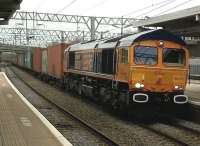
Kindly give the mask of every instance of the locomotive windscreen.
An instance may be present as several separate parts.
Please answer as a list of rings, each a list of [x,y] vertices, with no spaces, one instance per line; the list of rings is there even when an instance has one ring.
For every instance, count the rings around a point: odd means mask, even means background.
[[[157,64],[158,53],[157,48],[151,47],[139,46],[134,48],[136,49],[134,50],[135,54],[135,64],[149,65],[153,65]]]
[[[163,49],[163,62],[168,65],[173,66],[177,66],[181,65],[181,66],[185,64],[185,51],[182,49],[176,49],[167,48]]]

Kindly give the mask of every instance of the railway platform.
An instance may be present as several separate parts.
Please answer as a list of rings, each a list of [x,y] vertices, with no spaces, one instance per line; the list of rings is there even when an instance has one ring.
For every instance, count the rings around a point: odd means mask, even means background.
[[[190,83],[187,84],[185,93],[189,98],[190,102],[194,103],[195,104],[196,103],[200,105],[200,80],[191,80]]]
[[[0,146],[73,146],[70,142],[66,140],[64,136],[53,127],[47,119],[38,112],[34,106],[29,103],[26,99],[14,86],[3,72],[0,72]]]

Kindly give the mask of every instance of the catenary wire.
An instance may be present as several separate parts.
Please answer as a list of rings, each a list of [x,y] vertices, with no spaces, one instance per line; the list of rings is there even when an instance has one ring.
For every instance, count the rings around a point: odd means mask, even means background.
[[[125,16],[132,15],[132,14],[140,12],[150,8],[154,7],[158,5],[160,5],[169,1],[172,1],[170,0],[164,0],[166,1],[159,2],[152,5],[149,5],[145,7],[135,10],[131,12],[126,13],[122,16]]]
[[[103,0],[98,3],[83,11],[82,13],[85,13],[94,9],[100,6],[106,2],[108,0]]]
[[[77,1],[78,0],[72,0],[71,2],[66,5],[61,9],[56,12],[58,14],[65,10],[65,9],[69,7]]]
[[[157,10],[166,6],[170,4],[171,4],[177,0],[172,0],[170,1],[166,2],[168,3],[163,4],[158,7],[152,9],[148,11],[136,16],[136,18],[143,16],[145,16],[145,15]]]
[[[35,9],[35,11],[37,11],[45,4],[47,0],[42,0],[37,6]]]
[[[193,0],[188,0],[186,1],[185,1],[173,7],[159,13],[160,14],[158,14],[154,16],[158,16],[167,12],[171,10],[186,4],[192,1]]]

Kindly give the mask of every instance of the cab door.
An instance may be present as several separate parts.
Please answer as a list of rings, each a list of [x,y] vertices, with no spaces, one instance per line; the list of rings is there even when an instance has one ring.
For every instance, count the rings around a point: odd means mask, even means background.
[[[121,82],[128,82],[129,76],[129,48],[127,47],[121,47],[117,49],[117,65],[116,76],[116,80],[117,80]]]

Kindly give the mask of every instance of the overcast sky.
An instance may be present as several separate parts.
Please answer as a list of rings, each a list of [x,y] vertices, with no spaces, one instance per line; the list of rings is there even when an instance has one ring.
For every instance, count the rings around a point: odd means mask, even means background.
[[[38,12],[51,13],[55,13],[71,15],[95,16],[114,17],[118,17],[139,18],[143,18],[146,16],[151,17],[155,16],[188,8],[200,5],[200,0],[22,0],[21,7],[20,11]],[[43,25],[35,25],[34,28],[37,29],[60,30],[67,31],[74,31],[78,30],[83,31],[88,31],[87,25],[80,24],[76,25],[71,23],[57,23],[38,21],[37,23]],[[105,32],[120,33],[120,28],[109,26],[100,25],[97,30],[100,32],[104,31]],[[13,28],[21,27],[25,28],[25,22],[20,20],[10,20],[8,27],[15,27]],[[136,30],[130,27],[125,29],[124,28],[124,32],[130,32]],[[33,22],[28,20],[28,28],[33,28]],[[23,23],[23,26],[18,25],[16,24]]]
[[[136,17],[140,18],[146,16],[155,16],[161,14],[175,11],[195,6],[200,5],[200,1],[198,0],[24,0],[21,4],[21,10],[26,11],[44,12],[53,13],[58,13],[74,15],[100,16],[117,17],[122,17],[120,16],[129,17]],[[138,11],[136,11],[140,9],[142,10]]]
[[[199,6],[200,2],[199,0],[22,0],[21,7],[20,11],[39,12],[50,13],[56,13],[70,15],[93,16],[116,17],[140,18],[157,16],[163,14],[172,12],[192,7]],[[34,20],[27,21],[27,26],[25,20],[15,20],[11,19],[9,22],[9,25],[4,25],[0,26],[1,27],[17,28],[21,28],[26,29],[26,26],[31,29],[40,29],[69,31],[88,32],[89,30],[87,25],[79,23],[79,24],[60,22],[46,22],[42,21]],[[115,27],[117,26],[100,25],[96,31],[104,35],[110,33],[121,33],[121,26]],[[123,33],[130,33],[136,30],[131,26],[123,29]],[[29,36],[34,35],[35,31],[29,31]],[[15,33],[15,40],[17,36],[21,37],[21,31],[19,34]],[[44,45],[47,42],[43,41]]]

